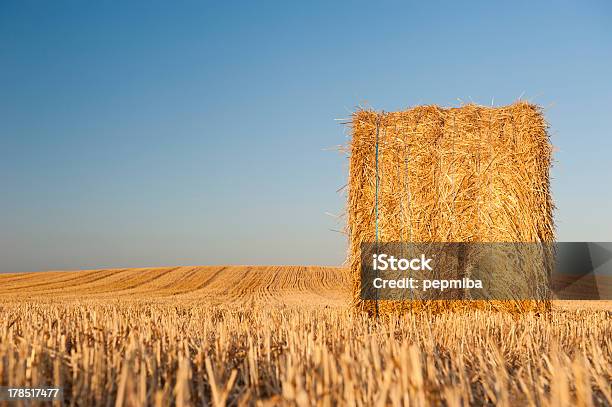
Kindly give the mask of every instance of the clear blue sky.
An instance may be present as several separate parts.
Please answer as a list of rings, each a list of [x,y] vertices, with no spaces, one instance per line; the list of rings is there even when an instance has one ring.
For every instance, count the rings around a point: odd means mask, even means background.
[[[609,2],[276,2],[212,2],[2,1],[0,9],[0,271],[209,264],[341,264],[346,251],[346,237],[329,229],[341,229],[343,223],[324,213],[342,213],[345,197],[335,191],[346,182],[347,158],[326,149],[347,142],[346,130],[333,119],[348,117],[359,103],[378,109],[395,110],[418,104],[459,105],[459,99],[484,104],[508,104],[521,96],[545,107],[557,153],[553,184],[559,240],[612,240],[612,194],[610,187],[612,140],[612,7]]]

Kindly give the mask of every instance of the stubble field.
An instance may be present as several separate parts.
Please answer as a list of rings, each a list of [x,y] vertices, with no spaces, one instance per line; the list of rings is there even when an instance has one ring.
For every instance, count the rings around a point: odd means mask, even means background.
[[[487,311],[397,316],[375,320],[349,310],[349,280],[343,269],[319,267],[193,267],[9,274],[0,275],[0,386],[63,386],[66,405],[301,405],[512,405],[612,405],[612,302],[557,302],[551,314],[515,316]]]

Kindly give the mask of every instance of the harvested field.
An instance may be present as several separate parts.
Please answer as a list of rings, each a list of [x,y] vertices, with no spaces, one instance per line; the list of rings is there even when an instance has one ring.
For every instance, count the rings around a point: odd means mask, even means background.
[[[51,383],[64,386],[66,401],[82,405],[197,405],[201,404],[282,405],[367,405],[488,404],[511,405],[610,405],[612,401],[612,302],[591,302],[588,310],[578,302],[565,302],[546,316],[527,314],[515,317],[505,313],[474,310],[458,313],[408,315],[377,320],[352,312],[350,280],[343,269],[318,267],[230,267],[195,267],[12,274],[0,275],[0,385],[33,386]]]
[[[310,305],[343,306],[346,302],[348,280],[341,268],[309,266],[203,266],[199,267],[180,267],[96,270],[72,272],[51,271],[42,273],[0,274],[0,296],[4,299],[38,299],[42,298],[67,299],[106,299],[198,301],[213,305],[246,305],[254,302],[260,304],[305,306]]]

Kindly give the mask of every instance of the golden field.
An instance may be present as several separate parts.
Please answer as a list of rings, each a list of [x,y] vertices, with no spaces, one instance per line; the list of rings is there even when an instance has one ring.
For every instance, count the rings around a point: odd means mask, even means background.
[[[551,314],[514,316],[505,313],[482,311],[392,316],[378,321],[350,311],[351,283],[345,269],[318,267],[265,267],[227,266],[0,274],[0,385],[33,387],[48,384],[63,386],[67,405],[301,405],[534,405],[543,406],[612,405],[612,302],[556,302]]]

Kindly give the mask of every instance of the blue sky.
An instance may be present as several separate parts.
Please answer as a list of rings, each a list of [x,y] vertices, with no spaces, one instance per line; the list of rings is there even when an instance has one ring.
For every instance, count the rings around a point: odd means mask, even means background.
[[[347,142],[347,132],[334,118],[346,118],[360,104],[390,111],[422,103],[455,106],[462,102],[509,104],[520,96],[544,106],[556,149],[553,185],[559,241],[612,241],[610,174],[612,91],[612,8],[609,2],[235,2],[51,2],[17,1],[0,3],[0,271],[210,264],[341,264],[346,252],[346,237],[329,229],[342,229],[342,222],[324,213],[342,213],[345,197],[335,191],[346,183],[347,158],[327,149]]]

